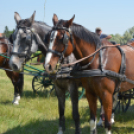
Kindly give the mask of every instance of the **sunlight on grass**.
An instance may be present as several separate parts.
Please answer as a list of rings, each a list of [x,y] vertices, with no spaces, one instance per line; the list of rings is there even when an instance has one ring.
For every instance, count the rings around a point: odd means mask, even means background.
[[[11,103],[13,99],[13,92],[14,94],[13,87],[11,81],[7,77],[4,71],[0,70],[0,133],[7,134],[56,134],[58,129],[58,108],[57,99],[55,96],[51,97],[45,97],[45,95],[40,95],[42,94],[36,95],[34,94],[32,88],[32,76],[25,76],[25,80],[24,91],[23,95],[20,101],[20,105],[19,106],[15,106]],[[112,129],[113,134],[134,134],[134,125],[133,127],[134,121],[133,117],[134,113],[134,106],[133,108],[134,101],[132,101],[131,105],[127,112],[128,113],[117,113],[115,116],[116,123],[113,126],[113,131]],[[82,98],[79,102],[79,106],[80,118],[81,122],[82,134],[89,134],[90,132],[89,119],[90,118],[89,113],[89,109],[88,104],[86,98]],[[66,101],[65,118],[66,116],[66,130],[64,134],[74,134],[74,128],[75,130],[74,123],[72,117],[71,100],[70,102],[70,99]],[[98,134],[104,134],[105,132],[103,128],[98,128]],[[98,102],[97,119],[99,119],[100,108],[100,104]]]

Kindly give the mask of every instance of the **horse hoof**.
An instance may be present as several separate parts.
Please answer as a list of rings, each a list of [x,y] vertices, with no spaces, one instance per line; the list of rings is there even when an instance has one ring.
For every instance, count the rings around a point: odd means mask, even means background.
[[[19,105],[19,103],[17,102],[12,102],[13,105]]]
[[[12,102],[14,106],[15,105],[19,105],[19,103],[17,102]]]
[[[106,129],[106,134],[112,134],[110,130]]]
[[[57,134],[63,134],[62,128],[60,127],[59,126],[59,130]]]
[[[18,97],[14,96],[14,100],[11,102],[15,105],[19,105],[20,96],[16,96]]]
[[[60,131],[56,134],[64,134],[62,133],[64,132]]]
[[[97,130],[96,129],[92,131],[91,130],[90,134],[97,134]]]
[[[114,122],[114,112],[111,116],[111,124],[114,124],[115,120]]]
[[[97,127],[104,127],[104,122],[101,118],[100,116],[100,119],[98,123],[97,122]]]

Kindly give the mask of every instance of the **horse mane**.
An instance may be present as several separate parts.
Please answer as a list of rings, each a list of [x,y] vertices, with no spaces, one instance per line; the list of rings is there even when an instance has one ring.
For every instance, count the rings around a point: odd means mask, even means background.
[[[40,21],[33,21],[36,23],[43,25],[49,26],[50,27],[47,23]]]
[[[71,30],[74,35],[79,38],[87,42],[88,43],[95,44],[98,48],[101,44],[101,41],[99,37],[96,33],[92,32],[81,25],[74,23],[73,23],[71,27]],[[67,20],[61,20],[63,19],[59,20],[57,24],[58,26],[62,26],[66,25]]]
[[[90,31],[81,25],[79,25],[75,23],[73,23],[71,27],[71,31],[72,31],[74,35],[83,40],[87,42],[88,43],[95,44],[98,48],[101,44],[101,42],[99,36],[95,33]]]
[[[29,27],[31,26],[31,23],[29,19],[24,19],[20,20],[18,25],[23,25]],[[38,24],[44,26],[51,27],[49,25],[44,22],[38,21],[34,21],[34,24]]]

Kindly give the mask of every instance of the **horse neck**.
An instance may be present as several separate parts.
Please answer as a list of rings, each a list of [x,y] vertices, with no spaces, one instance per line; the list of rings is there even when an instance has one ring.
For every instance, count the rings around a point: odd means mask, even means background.
[[[40,37],[42,40],[43,41],[45,36],[51,29],[52,28],[44,23],[41,23],[41,24],[38,22],[34,22],[33,27],[34,29],[35,27],[36,32]]]
[[[37,22],[34,22],[33,27],[35,30],[37,35],[38,34],[43,43],[44,43],[44,38],[47,33],[51,30],[51,27],[47,25],[44,23],[41,24]],[[39,50],[45,55],[46,55],[46,50],[43,50],[45,49],[39,46]],[[48,48],[47,44],[45,44],[43,45],[46,45],[47,49]],[[39,45],[39,44],[38,43],[38,45]]]
[[[96,48],[96,45],[94,44],[88,43],[82,40],[83,39],[78,39],[75,35],[74,38],[74,43],[76,47],[73,53],[74,53],[75,57],[77,60],[85,57],[90,55],[91,53],[95,52]],[[80,65],[85,65],[89,63],[92,59],[94,57],[91,57],[87,59],[81,62],[80,61]],[[95,67],[94,63],[96,63],[97,58],[95,58],[93,64],[90,65],[90,68],[94,68]]]

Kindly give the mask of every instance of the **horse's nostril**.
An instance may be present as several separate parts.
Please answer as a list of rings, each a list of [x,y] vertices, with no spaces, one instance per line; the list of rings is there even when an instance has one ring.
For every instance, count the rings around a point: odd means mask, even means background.
[[[52,68],[50,64],[46,64],[48,65],[45,65],[45,68],[47,72],[53,71],[52,70]]]
[[[14,70],[18,70],[18,66],[16,64],[12,64],[12,66]]]
[[[52,69],[51,65],[50,64],[48,69],[49,69],[50,72]]]

